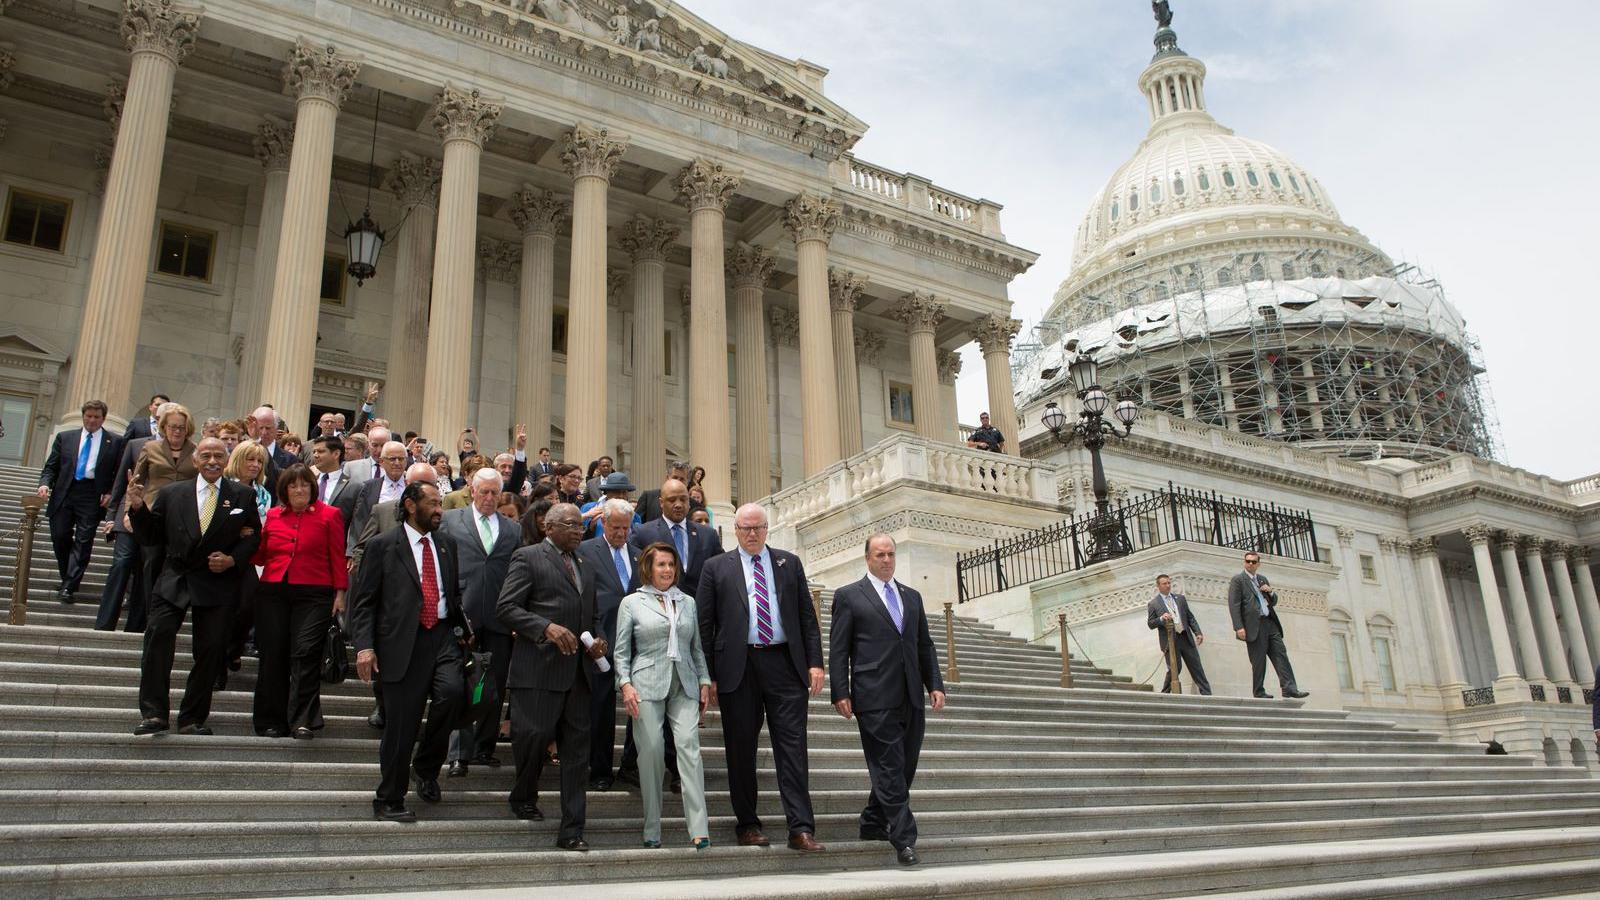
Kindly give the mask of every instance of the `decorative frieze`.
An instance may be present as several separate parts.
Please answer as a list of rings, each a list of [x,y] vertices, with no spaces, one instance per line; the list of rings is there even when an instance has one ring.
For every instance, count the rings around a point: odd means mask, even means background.
[[[910,333],[922,331],[932,333],[945,317],[946,305],[938,301],[934,295],[917,290],[903,296],[890,312],[892,317],[907,324]]]
[[[976,340],[982,353],[986,355],[997,352],[1009,353],[1012,340],[1021,328],[1021,320],[997,314],[982,317],[975,321],[971,328],[972,337]]]
[[[283,77],[286,92],[298,99],[319,98],[339,107],[348,96],[360,69],[360,63],[339,56],[336,47],[331,45],[315,47],[298,40],[284,68]]]
[[[797,311],[786,307],[775,306],[770,309],[769,316],[769,334],[774,345],[779,346],[798,347],[799,331],[799,319]]]
[[[635,263],[651,260],[664,260],[667,252],[681,234],[681,227],[666,220],[653,218],[641,214],[617,227],[617,240],[620,247],[629,254]]]
[[[788,201],[785,206],[785,226],[796,244],[812,240],[827,242],[838,226],[840,213],[839,206],[830,200],[810,193],[803,193]]]
[[[696,159],[679,172],[677,183],[678,196],[687,205],[691,212],[702,209],[714,209],[720,212],[724,210],[731,195],[741,182],[740,177],[725,168],[722,164],[703,159]]]
[[[525,183],[522,190],[513,193],[509,216],[525,235],[555,235],[562,221],[571,216],[571,201],[558,196],[552,191],[538,189]]]
[[[289,168],[293,139],[293,128],[291,124],[272,116],[264,118],[252,140],[252,145],[256,156],[267,173],[287,172]]]
[[[886,343],[883,335],[875,331],[857,326],[854,330],[854,341],[858,360],[861,364],[876,366],[879,362],[880,354]]]
[[[385,181],[386,188],[391,191],[404,208],[409,209],[421,205],[437,208],[439,201],[439,189],[441,177],[440,162],[430,157],[420,157],[407,153],[401,153],[396,159]]]
[[[729,277],[736,287],[752,286],[759,288],[764,286],[774,267],[774,258],[771,252],[762,247],[744,242],[737,242],[725,252],[725,268]]]
[[[564,148],[561,155],[562,164],[574,178],[589,177],[598,177],[609,181],[614,175],[627,146],[626,141],[619,136],[614,139],[608,130],[581,123],[563,135]]]
[[[468,141],[481,148],[493,133],[502,111],[501,105],[485,100],[477,89],[463,91],[447,84],[439,94],[433,108],[432,125],[441,142],[447,144],[456,141]]]
[[[936,356],[938,373],[940,383],[947,386],[954,385],[957,377],[962,367],[962,358],[958,351],[939,349]]]
[[[866,277],[838,268],[830,268],[828,272],[829,282],[829,297],[831,309],[836,312],[854,312],[862,292],[867,283]]]
[[[160,54],[177,66],[194,47],[201,13],[185,11],[170,0],[125,0],[124,12],[121,24],[121,35],[128,49],[135,54],[146,52]]]

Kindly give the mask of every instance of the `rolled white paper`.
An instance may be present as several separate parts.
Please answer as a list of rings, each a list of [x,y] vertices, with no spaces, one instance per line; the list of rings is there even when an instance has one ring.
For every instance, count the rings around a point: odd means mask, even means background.
[[[599,672],[606,673],[611,671],[611,666],[604,656],[594,660]],[[586,631],[581,634],[580,639],[586,649],[592,647],[594,639],[590,632]]]

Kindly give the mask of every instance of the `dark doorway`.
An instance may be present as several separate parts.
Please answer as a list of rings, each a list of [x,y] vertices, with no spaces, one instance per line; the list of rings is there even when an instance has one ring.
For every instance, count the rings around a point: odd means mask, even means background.
[[[304,435],[305,439],[309,441],[320,433],[317,424],[323,414],[328,412],[345,415],[346,430],[354,420],[354,410],[350,408],[316,404],[312,404],[310,408],[309,419]]]

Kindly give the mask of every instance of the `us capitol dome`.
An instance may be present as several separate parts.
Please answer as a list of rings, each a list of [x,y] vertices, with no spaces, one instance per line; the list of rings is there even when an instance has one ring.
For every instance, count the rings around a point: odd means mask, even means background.
[[[1172,415],[1357,457],[1431,459],[1457,451],[1494,456],[1477,344],[1436,281],[1408,264],[1399,264],[1343,220],[1321,180],[1268,144],[1236,135],[1209,115],[1206,102],[1204,63],[1180,50],[1168,13],[1155,34],[1156,54],[1137,82],[1152,122],[1144,141],[1095,196],[1075,234],[1071,272],[1059,287],[1031,345],[1020,345],[1016,360],[1019,410],[1033,419],[1046,401],[1069,395],[1067,366],[1078,353],[1092,353],[1109,393]]]

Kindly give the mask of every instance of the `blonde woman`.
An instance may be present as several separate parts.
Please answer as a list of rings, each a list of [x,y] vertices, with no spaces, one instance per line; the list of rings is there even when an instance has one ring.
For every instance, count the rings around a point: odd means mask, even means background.
[[[259,520],[265,524],[273,499],[265,487],[268,461],[266,448],[252,440],[243,440],[232,450],[223,477],[251,488],[254,492]],[[242,657],[252,650],[251,637],[255,622],[255,603],[261,567],[257,565],[246,568],[241,577],[239,602],[236,608],[227,650],[228,671],[238,671],[242,666]],[[226,688],[227,672],[219,673],[214,689],[220,691]]]
[[[637,720],[633,731],[639,754],[640,784],[644,807],[643,845],[648,848],[661,847],[660,817],[664,768],[663,720],[671,720],[682,790],[682,801],[690,838],[697,851],[710,847],[698,726],[710,699],[710,679],[700,637],[695,601],[676,587],[681,567],[674,548],[664,543],[653,543],[642,551],[638,564],[643,586],[622,600],[618,615],[615,649],[616,680],[629,716]]]
[[[265,447],[252,440],[243,440],[232,451],[224,473],[225,477],[253,488],[261,521],[265,521],[267,511],[272,505],[272,498],[266,487],[267,453]]]

